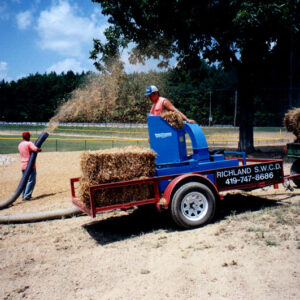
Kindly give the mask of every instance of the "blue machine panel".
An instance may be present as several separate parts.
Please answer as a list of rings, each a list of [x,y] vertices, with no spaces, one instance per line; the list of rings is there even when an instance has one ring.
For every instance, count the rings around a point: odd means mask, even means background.
[[[156,175],[158,176],[189,173],[192,172],[203,171],[238,166],[239,164],[237,159],[226,160],[224,154],[216,154],[210,156],[206,139],[202,129],[196,124],[184,123],[184,129],[176,129],[159,116],[148,115],[148,126],[150,146],[157,154],[156,161]],[[187,154],[185,134],[188,134],[192,142],[193,154],[189,156]],[[159,184],[160,192],[163,192],[170,181],[161,181]],[[205,176],[214,182],[214,176],[213,173]]]
[[[185,136],[185,131],[182,129],[176,129],[159,116],[149,116],[148,120],[149,142],[150,140],[151,149],[157,153],[156,162],[157,164],[166,163],[179,163],[187,159],[186,147]]]
[[[208,148],[205,136],[201,128],[197,124],[185,123],[183,129],[176,129],[159,116],[148,115],[148,124],[149,138],[151,149],[157,153],[156,164],[177,163],[185,161],[188,159],[187,155],[185,134],[187,133],[190,137],[192,143],[193,153],[191,159],[209,161],[209,155]]]
[[[169,175],[176,174],[183,174],[193,172],[211,170],[229,167],[234,167],[239,165],[239,163],[238,159],[232,159],[226,160],[224,159],[222,160],[206,162],[198,162],[195,166],[194,162],[191,162],[191,164],[173,165],[157,165],[156,172],[158,177],[159,176]],[[160,192],[163,192],[169,183],[169,179],[164,181],[159,181],[159,186]],[[204,175],[209,179],[214,183],[214,175],[212,172],[212,174]]]

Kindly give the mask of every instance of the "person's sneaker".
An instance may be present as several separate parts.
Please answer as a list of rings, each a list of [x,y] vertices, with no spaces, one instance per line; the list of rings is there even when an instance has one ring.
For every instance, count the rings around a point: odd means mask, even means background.
[[[24,201],[29,201],[31,198],[31,196],[29,196],[22,199]]]

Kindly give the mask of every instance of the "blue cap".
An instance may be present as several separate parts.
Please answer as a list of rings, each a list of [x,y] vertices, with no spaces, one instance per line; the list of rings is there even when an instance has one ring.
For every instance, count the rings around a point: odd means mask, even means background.
[[[145,94],[143,95],[147,96],[155,92],[158,92],[158,88],[156,86],[152,85],[151,85],[147,87],[146,90]]]

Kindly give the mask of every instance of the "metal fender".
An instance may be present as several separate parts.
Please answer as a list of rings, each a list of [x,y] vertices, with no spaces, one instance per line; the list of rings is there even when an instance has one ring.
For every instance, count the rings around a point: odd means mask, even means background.
[[[172,180],[168,185],[165,190],[163,194],[164,204],[165,208],[167,208],[171,200],[172,195],[175,190],[180,186],[188,182],[190,182],[194,181],[202,183],[208,186],[214,194],[216,198],[216,199],[220,199],[221,197],[213,182],[203,175],[198,174],[188,173],[189,174],[184,174],[177,177]]]

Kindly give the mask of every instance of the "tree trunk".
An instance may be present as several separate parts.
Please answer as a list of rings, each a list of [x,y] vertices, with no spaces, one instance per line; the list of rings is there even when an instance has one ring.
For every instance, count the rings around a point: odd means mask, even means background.
[[[241,91],[239,92],[240,98],[240,115],[239,138],[239,151],[243,152],[250,153],[254,151],[253,125],[253,117],[254,113],[253,108],[253,97],[250,96],[252,95],[247,95],[245,91]]]
[[[254,152],[253,124],[254,118],[254,98],[255,80],[254,73],[251,72],[251,67],[246,67],[250,64],[246,64],[240,67],[239,74],[239,82],[238,87],[239,101],[240,111],[239,134],[239,151],[249,153]]]

